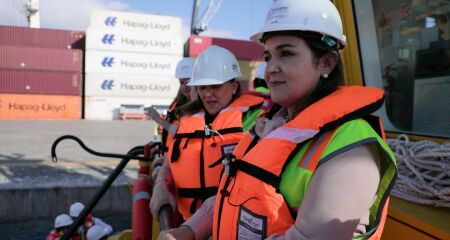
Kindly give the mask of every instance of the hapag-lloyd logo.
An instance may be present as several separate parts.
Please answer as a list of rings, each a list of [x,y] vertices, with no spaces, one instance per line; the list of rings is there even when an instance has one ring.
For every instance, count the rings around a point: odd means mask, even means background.
[[[120,63],[122,67],[133,68],[140,68],[144,70],[151,69],[159,69],[165,71],[165,70],[169,70],[171,67],[171,63],[163,63],[154,61],[144,62],[131,61],[125,60],[121,60]]]
[[[283,19],[288,15],[289,10],[289,6],[287,5],[281,6],[283,5],[279,5],[279,6],[273,8],[268,12],[266,20],[268,23],[272,23]]]
[[[140,28],[146,30],[152,29],[157,30],[164,31],[168,31],[171,29],[171,25],[169,23],[163,24],[162,24],[158,22],[137,22],[129,20],[123,20],[122,24],[125,26],[132,28]]]
[[[123,90],[133,91],[148,92],[169,92],[171,87],[170,84],[165,85],[151,84],[135,84],[125,83],[121,83],[119,87]]]
[[[8,105],[8,110],[16,111],[20,111],[25,112],[23,111],[40,112],[38,111],[47,112],[61,112],[66,111],[66,105],[64,104],[58,105],[49,103],[35,104],[29,104],[11,103],[11,101]]]
[[[122,44],[123,44],[135,46],[139,46],[146,47],[151,46],[149,47],[167,48],[171,47],[172,42],[170,40],[166,41],[160,41],[152,39],[133,39],[124,37],[123,36],[121,40]]]

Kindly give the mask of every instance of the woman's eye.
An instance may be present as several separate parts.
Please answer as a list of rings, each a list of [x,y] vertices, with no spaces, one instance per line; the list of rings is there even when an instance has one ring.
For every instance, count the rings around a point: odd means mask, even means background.
[[[266,55],[264,57],[264,61],[266,62],[270,61],[270,56]]]
[[[282,51],[280,55],[283,57],[287,56],[291,56],[293,54],[291,52],[287,51]]]

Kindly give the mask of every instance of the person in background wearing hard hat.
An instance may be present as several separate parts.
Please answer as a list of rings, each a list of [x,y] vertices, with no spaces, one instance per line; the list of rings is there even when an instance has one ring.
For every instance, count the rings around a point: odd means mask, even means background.
[[[46,237],[46,240],[56,240],[61,239],[64,234],[68,229],[73,222],[72,218],[69,215],[65,214],[59,214],[55,219],[54,225],[55,229],[51,230],[50,234]]]
[[[90,228],[94,226],[98,226],[102,228],[107,235],[111,234],[113,230],[112,226],[106,223],[100,219],[96,217],[94,217],[90,214],[88,214],[83,224],[79,227],[78,232],[79,236],[85,236],[87,232]],[[84,209],[85,207],[83,203],[79,202],[75,202],[70,206],[69,215],[74,219],[76,219],[81,213]]]
[[[183,115],[177,128],[173,143],[169,146],[168,157],[158,175],[156,179],[150,204],[152,214],[156,216],[163,205],[169,204],[181,214],[185,221],[200,207],[204,200],[216,194],[219,181],[220,174],[223,169],[222,161],[226,155],[231,153],[246,131],[253,126],[259,114],[263,112],[260,107],[264,101],[261,97],[240,94],[240,86],[237,80],[241,75],[240,68],[234,55],[226,49],[213,45],[203,51],[195,61],[192,78],[187,85],[197,87],[199,99],[193,101],[182,107]]]
[[[87,232],[87,240],[104,240],[108,239],[108,235],[101,226],[94,226],[90,228]]]
[[[264,44],[264,54],[266,62],[265,79],[269,87],[273,102],[283,107],[278,112],[258,122],[253,133],[247,134],[233,152],[234,157],[226,165],[219,186],[219,194],[205,201],[202,207],[182,227],[160,232],[160,239],[204,239],[210,236],[215,239],[380,239],[387,211],[388,197],[396,176],[395,156],[383,139],[384,134],[380,119],[370,114],[383,106],[384,92],[374,87],[344,86],[343,75],[338,52],[347,46],[339,13],[330,0],[279,0],[274,2],[260,31],[250,38],[254,41]]]
[[[253,82],[253,86],[255,91],[260,92],[266,94],[270,94],[270,92],[264,78],[264,74],[266,66],[267,65],[266,62],[262,62],[264,63],[260,63],[256,69],[255,76],[255,78]]]
[[[250,94],[257,96],[263,97],[264,99],[264,103],[262,107],[261,107],[264,111],[268,112],[270,111],[272,106],[272,102],[269,89],[264,79],[264,74],[266,66],[265,62],[258,64],[255,74],[255,78],[253,81],[253,85],[254,91],[247,92]]]
[[[191,79],[194,62],[194,58],[186,57],[181,60],[177,63],[175,77],[179,79],[180,87],[176,97],[170,105],[165,119],[161,117],[158,111],[153,107],[148,107],[144,108],[146,115],[159,124],[163,128],[162,133],[161,140],[164,154],[167,152],[168,146],[173,139],[176,130],[177,120],[181,117],[180,112],[178,109],[182,106],[190,102],[197,97],[195,89],[187,85],[188,81]],[[152,176],[154,180],[163,162],[164,158],[156,158],[152,163],[152,170],[153,168]]]

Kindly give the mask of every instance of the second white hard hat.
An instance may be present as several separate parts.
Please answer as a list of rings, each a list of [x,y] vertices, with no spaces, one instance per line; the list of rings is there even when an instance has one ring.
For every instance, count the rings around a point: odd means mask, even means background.
[[[78,217],[85,207],[81,202],[77,202],[73,203],[70,207],[69,214],[71,217]]]
[[[346,37],[343,33],[343,28],[341,19],[338,11],[333,3],[329,0],[278,0],[273,3],[271,8],[267,14],[266,21],[260,30],[249,39],[259,43],[264,33],[280,31],[287,31],[294,30],[315,32],[321,34],[330,36],[336,39],[340,44],[339,48],[342,49],[347,45],[346,41]]]
[[[264,80],[265,79],[264,74],[266,66],[267,65],[266,62],[263,62],[261,63],[257,66],[255,74],[255,78],[262,79]]]
[[[87,239],[90,240],[97,240],[101,239],[101,238],[106,236],[107,234],[102,227],[94,225],[90,228],[89,229],[87,233]]]
[[[195,62],[193,70],[193,74],[191,79],[187,85],[190,86],[215,85],[222,84],[233,79],[240,77],[241,73],[239,65],[235,56],[228,50],[224,48],[218,46],[212,45],[202,52],[198,57]]]
[[[176,67],[176,70],[175,77],[179,79],[182,78],[191,78],[192,74],[193,67],[194,63],[194,59],[190,58],[191,57],[186,57],[179,61]]]
[[[68,226],[70,226],[73,222],[72,218],[69,215],[65,214],[60,214],[55,218],[54,227],[57,228]]]

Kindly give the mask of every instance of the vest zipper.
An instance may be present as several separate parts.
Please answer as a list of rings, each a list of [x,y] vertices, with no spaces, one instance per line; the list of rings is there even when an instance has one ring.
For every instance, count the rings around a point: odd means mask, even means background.
[[[218,216],[217,231],[217,240],[219,240],[220,232],[220,228],[221,216],[225,197],[228,197],[230,193],[227,191],[229,185],[231,181],[231,177],[229,176],[228,175],[224,185],[224,186],[219,192],[220,196],[220,200]]]

